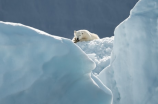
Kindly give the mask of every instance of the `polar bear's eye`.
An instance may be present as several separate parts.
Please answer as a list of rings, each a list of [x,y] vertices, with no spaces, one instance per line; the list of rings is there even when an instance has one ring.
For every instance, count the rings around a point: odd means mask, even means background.
[[[83,33],[82,32],[82,34],[83,34]]]

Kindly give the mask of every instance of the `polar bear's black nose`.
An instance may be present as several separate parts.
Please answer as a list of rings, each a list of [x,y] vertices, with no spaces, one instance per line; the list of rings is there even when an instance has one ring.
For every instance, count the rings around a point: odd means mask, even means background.
[[[77,38],[77,41],[79,41],[79,38]]]

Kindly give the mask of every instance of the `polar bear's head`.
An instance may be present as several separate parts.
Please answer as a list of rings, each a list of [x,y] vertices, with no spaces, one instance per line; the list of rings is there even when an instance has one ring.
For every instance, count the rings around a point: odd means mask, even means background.
[[[77,30],[79,31],[74,31],[74,36],[76,40],[76,41],[80,41],[84,39],[89,39],[91,36],[89,31],[87,30]]]

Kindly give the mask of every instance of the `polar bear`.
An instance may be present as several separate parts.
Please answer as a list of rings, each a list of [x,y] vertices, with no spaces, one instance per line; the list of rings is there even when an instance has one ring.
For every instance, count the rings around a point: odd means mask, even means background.
[[[95,39],[99,39],[99,36],[96,34],[92,33],[87,30],[77,30],[79,31],[74,31],[74,38],[72,40],[74,43],[79,42],[86,41],[90,41]]]

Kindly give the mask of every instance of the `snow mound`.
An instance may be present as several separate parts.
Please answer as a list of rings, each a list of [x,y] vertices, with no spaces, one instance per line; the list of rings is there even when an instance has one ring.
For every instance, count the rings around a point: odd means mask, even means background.
[[[113,43],[114,37],[106,37],[106,38],[94,40],[92,41],[87,41],[75,43],[90,57],[88,58],[91,58],[96,64],[96,68],[92,71],[97,74],[98,74],[105,68],[110,64],[111,52],[113,47]]]
[[[111,104],[112,97],[110,91],[96,78],[96,82],[91,79],[90,75],[91,71],[95,68],[94,62],[89,59],[84,52],[73,43],[69,40],[60,37],[52,36],[46,33],[30,27],[19,24],[12,23],[8,23],[0,22],[0,67],[0,104]]]
[[[158,104],[158,63],[158,28],[158,1],[156,0],[140,0],[136,5],[131,12],[130,16],[116,28],[114,34],[115,34],[115,38],[113,47],[113,51],[112,53],[110,66],[106,68],[100,73],[99,77],[112,91],[114,99],[114,104]]]

